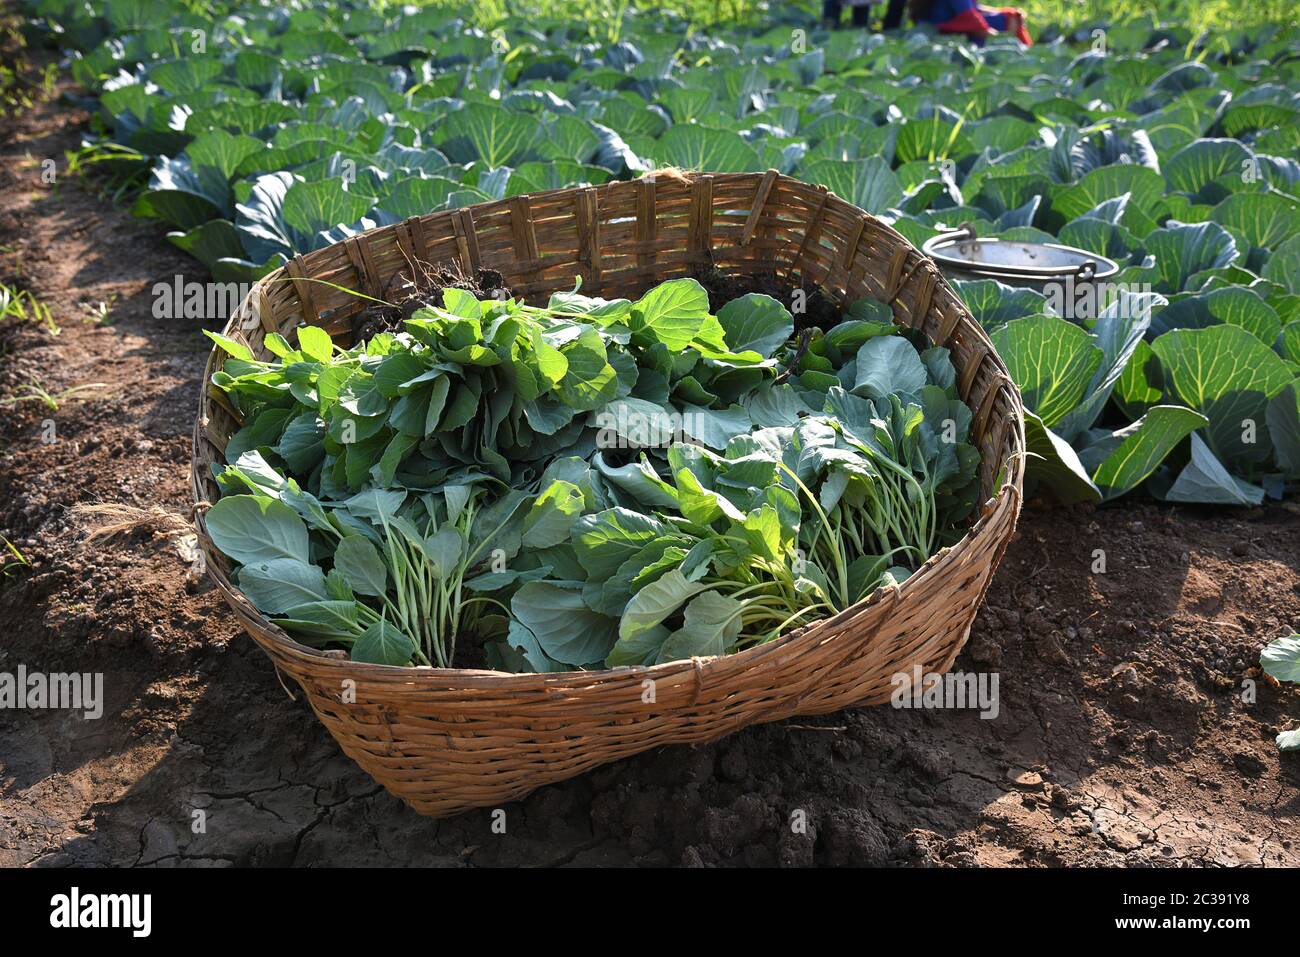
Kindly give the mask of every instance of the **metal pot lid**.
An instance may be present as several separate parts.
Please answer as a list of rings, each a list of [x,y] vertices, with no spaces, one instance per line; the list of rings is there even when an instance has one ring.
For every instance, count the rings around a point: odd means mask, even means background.
[[[977,237],[972,227],[965,224],[957,230],[938,234],[925,242],[921,251],[942,266],[996,278],[1038,280],[1063,279],[1069,275],[1083,281],[1108,279],[1119,271],[1119,265],[1109,258],[1081,249],[1063,245],[984,238]]]

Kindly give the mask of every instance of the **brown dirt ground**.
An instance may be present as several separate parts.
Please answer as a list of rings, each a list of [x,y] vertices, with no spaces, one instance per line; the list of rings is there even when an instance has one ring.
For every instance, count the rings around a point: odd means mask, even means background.
[[[103,671],[108,704],[100,721],[62,712],[0,711],[0,865],[292,864],[579,865],[1299,865],[1300,756],[1278,754],[1272,736],[1300,718],[1300,691],[1271,684],[1256,667],[1262,645],[1300,623],[1300,509],[1293,503],[1249,511],[1181,509],[1138,503],[1102,510],[1029,508],[957,668],[1000,673],[1001,715],[986,722],[972,712],[853,709],[829,717],[750,728],[710,746],[664,748],[541,791],[507,809],[507,834],[493,834],[486,810],[439,822],[420,818],[384,792],[345,758],[302,701],[290,701],[269,666],[206,580],[195,575],[171,531],[139,532],[113,543],[89,545],[69,506],[103,501],[186,513],[189,440],[206,349],[198,321],[153,319],[151,286],[179,274],[205,279],[158,231],[69,181],[42,185],[38,162],[75,145],[85,115],[46,103],[0,139],[0,281],[21,282],[54,309],[61,335],[9,324],[0,330],[0,398],[37,379],[51,392],[93,382],[105,387],[52,411],[31,401],[0,409],[0,530],[32,563],[0,581],[0,670]],[[811,827],[797,835],[785,823],[794,810],[805,810]],[[1089,571],[1095,547],[1107,550],[1107,574]],[[92,322],[91,307],[108,302],[108,322]],[[206,811],[206,831],[195,834],[193,810]],[[1241,698],[1247,678],[1258,686],[1253,704]],[[47,419],[54,422],[55,441],[41,442]]]

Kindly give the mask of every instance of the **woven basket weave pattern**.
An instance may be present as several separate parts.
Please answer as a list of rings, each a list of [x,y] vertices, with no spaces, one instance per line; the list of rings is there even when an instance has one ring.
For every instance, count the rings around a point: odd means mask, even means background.
[[[537,675],[364,665],[298,644],[264,618],[234,586],[229,563],[207,536],[202,505],[220,494],[209,470],[241,423],[221,391],[206,389],[195,428],[192,478],[200,542],[210,574],[252,637],[305,692],[315,712],[347,753],[388,790],[424,814],[440,816],[520,798],[535,788],[659,745],[710,741],[748,724],[889,700],[895,673],[947,670],[960,650],[994,570],[1014,530],[1021,499],[1024,439],[1021,399],[986,336],[931,263],[887,225],[826,191],[771,172],[764,174],[684,174],[535,194],[417,217],[299,257],[256,284],[225,330],[267,360],[266,333],[287,335],[303,322],[319,325],[348,345],[355,317],[367,302],[312,278],[378,296],[411,262],[456,263],[470,276],[480,268],[498,269],[515,296],[539,302],[581,277],[584,294],[634,298],[656,283],[713,268],[725,275],[771,274],[795,286],[819,287],[841,304],[869,296],[891,305],[896,321],[951,349],[961,395],[973,409],[972,437],[980,451],[983,508],[964,540],[933,558],[901,586],[884,589],[850,609],[765,645],[727,656],[608,671]],[[223,361],[214,349],[206,376]]]

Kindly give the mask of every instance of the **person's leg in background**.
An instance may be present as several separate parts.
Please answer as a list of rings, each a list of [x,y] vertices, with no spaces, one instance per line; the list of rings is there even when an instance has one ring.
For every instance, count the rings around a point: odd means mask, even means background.
[[[823,12],[822,19],[825,26],[832,29],[838,27],[841,19],[842,7],[840,0],[823,0]]]
[[[906,6],[907,0],[889,0],[882,24],[881,29],[886,30],[899,28],[902,24],[903,17]]]
[[[872,7],[866,3],[853,6],[851,15],[853,27],[867,28],[870,24],[870,16]]]

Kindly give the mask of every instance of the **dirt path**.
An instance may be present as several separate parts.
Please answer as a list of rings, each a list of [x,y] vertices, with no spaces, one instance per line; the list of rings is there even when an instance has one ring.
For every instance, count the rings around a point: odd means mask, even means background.
[[[988,721],[971,711],[860,710],[746,730],[712,746],[666,748],[542,791],[508,809],[506,834],[493,834],[487,811],[440,822],[421,819],[390,797],[346,759],[301,701],[293,702],[206,581],[194,575],[175,533],[159,530],[90,546],[66,509],[80,503],[107,502],[186,513],[189,437],[206,349],[198,321],[153,319],[153,283],[204,277],[159,232],[68,181],[42,184],[39,162],[75,145],[84,115],[46,103],[0,142],[0,281],[27,287],[54,310],[61,334],[6,323],[0,330],[0,399],[38,380],[50,394],[91,382],[103,385],[53,410],[33,401],[0,408],[0,531],[31,562],[0,581],[0,670],[103,672],[106,706],[99,721],[62,711],[0,710],[0,865],[339,864],[897,864],[906,865],[1299,864],[1300,755],[1278,756],[1272,735],[1300,719],[1300,692],[1274,687],[1253,667],[1265,642],[1300,623],[1300,511],[1294,503],[1251,511],[1178,509],[1135,504],[1106,510],[1029,510],[957,667],[999,674],[1000,714]],[[794,833],[786,822],[795,810],[807,812],[807,833]],[[1106,573],[1090,571],[1097,548],[1106,551]],[[1258,689],[1253,704],[1242,699],[1244,680]],[[98,304],[106,302],[107,322],[92,321]]]

